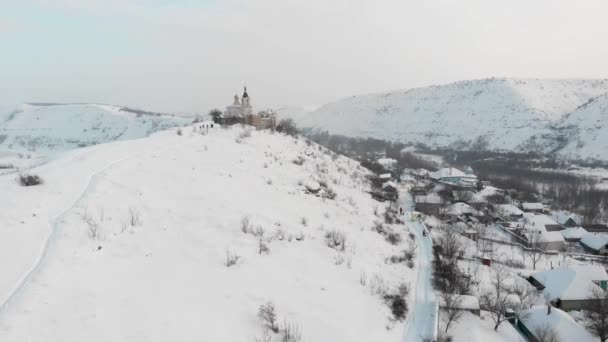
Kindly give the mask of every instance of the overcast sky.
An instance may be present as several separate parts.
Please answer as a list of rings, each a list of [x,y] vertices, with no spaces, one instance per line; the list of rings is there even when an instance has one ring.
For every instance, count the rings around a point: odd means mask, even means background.
[[[254,106],[297,105],[317,105],[351,95],[445,83],[460,80],[495,76],[557,78],[608,78],[608,21],[608,0],[301,0],[0,0],[0,103],[13,104],[26,101],[89,102],[111,103],[172,112],[201,112],[228,104],[234,93],[247,83]]]

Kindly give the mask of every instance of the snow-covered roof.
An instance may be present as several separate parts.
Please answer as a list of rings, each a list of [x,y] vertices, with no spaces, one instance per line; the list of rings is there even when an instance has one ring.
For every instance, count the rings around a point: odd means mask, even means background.
[[[519,216],[523,215],[523,211],[512,204],[496,204],[498,205],[494,205],[494,209],[501,215],[508,216]]]
[[[476,296],[468,295],[458,295],[460,303],[457,304],[459,305],[455,305],[457,309],[466,310],[479,310],[480,308],[479,301],[477,297]],[[438,299],[438,303],[441,308],[445,307],[445,302],[441,296]]]
[[[564,230],[560,231],[560,232],[565,239],[580,239],[588,233],[584,228],[578,227],[571,227],[573,228],[568,228]]]
[[[539,242],[544,242],[546,243],[551,242],[563,242],[565,241],[563,235],[562,237],[561,231],[546,231],[548,232],[541,233],[540,236]]]
[[[603,235],[598,235],[590,233],[589,233],[582,236],[580,242],[589,248],[596,250],[599,250],[607,244],[608,244],[608,237],[607,237]]]
[[[434,179],[440,179],[450,177],[463,177],[467,176],[465,173],[455,168],[442,168],[437,171],[430,173],[430,177]]]
[[[389,179],[391,178],[391,174],[389,173],[383,173],[385,174],[380,174],[379,177],[381,179]]]
[[[567,223],[569,219],[572,219],[576,225],[580,225],[581,223],[581,218],[577,215],[569,213],[565,211],[554,211],[552,212],[551,213],[551,218],[558,223],[563,225]]]
[[[588,299],[591,295],[594,289],[599,289],[601,288],[592,282],[597,281],[608,281],[608,274],[603,266],[593,265],[582,265],[578,266],[564,266],[553,269],[532,274],[532,277],[545,287],[543,291],[551,300],[559,298],[562,300],[571,300]]]
[[[393,167],[397,164],[397,160],[390,158],[381,158],[377,160],[377,163],[385,167]]]
[[[452,215],[458,215],[469,214],[478,215],[479,213],[478,211],[466,203],[458,202],[448,206],[446,209],[446,213]]]
[[[519,220],[522,224],[526,223],[524,227],[528,230],[537,231],[546,231],[546,226],[559,226],[559,224],[546,215],[533,213],[524,213],[523,218]]]
[[[555,335],[555,341],[569,341],[584,342],[596,340],[587,330],[580,325],[567,313],[557,308],[551,308],[551,313],[547,315],[547,306],[536,306],[531,309],[524,312],[520,315],[520,319],[527,328],[537,337],[539,337],[539,331],[546,329],[550,329]]]
[[[474,201],[477,202],[485,202],[487,197],[498,193],[503,190],[490,186],[486,186],[481,190],[474,194]]]
[[[415,202],[418,203],[426,203],[439,204],[441,203],[441,199],[439,195],[435,193],[433,193],[423,196],[416,196],[415,198]]]
[[[391,187],[395,189],[397,188],[397,184],[395,182],[391,181],[388,181],[382,184],[382,189],[384,189],[388,187]]]
[[[522,208],[525,210],[543,210],[544,208],[543,204],[541,203],[533,203],[525,202],[523,203],[522,204]]]
[[[434,216],[430,215],[431,216],[426,216],[424,220],[424,224],[429,227],[439,227],[442,225],[442,221]]]

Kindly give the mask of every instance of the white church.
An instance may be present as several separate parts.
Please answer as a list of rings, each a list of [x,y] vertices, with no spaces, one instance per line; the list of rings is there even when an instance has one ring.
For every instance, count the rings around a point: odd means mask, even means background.
[[[242,97],[239,99],[238,94],[235,94],[233,103],[227,107],[223,114],[224,121],[228,124],[241,123],[245,123],[262,129],[267,128],[274,128],[276,125],[276,113],[270,110],[262,111],[254,114],[251,104],[251,100],[247,92],[247,88],[245,85]]]

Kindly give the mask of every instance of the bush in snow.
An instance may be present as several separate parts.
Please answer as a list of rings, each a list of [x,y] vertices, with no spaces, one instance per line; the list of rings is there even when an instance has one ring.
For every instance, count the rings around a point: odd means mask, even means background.
[[[336,192],[331,188],[327,187],[329,188],[326,188],[324,193],[325,195],[324,197],[329,199],[334,200],[337,196]]]
[[[143,224],[143,220],[142,219],[140,210],[135,207],[130,207],[128,213],[128,221],[131,226],[136,227],[134,226],[139,226]]]
[[[238,255],[228,250],[226,252],[226,257],[225,266],[228,267],[235,265],[240,258]]]
[[[294,164],[299,165],[303,165],[305,161],[305,159],[301,156],[297,156],[299,157],[295,159],[291,162]]]
[[[345,246],[346,238],[345,234],[343,232],[335,230],[334,230],[327,232],[325,236],[326,240],[327,246],[336,250],[343,251],[345,250]]]
[[[250,217],[246,215],[244,215],[241,219],[241,231],[246,234],[250,232]]]
[[[402,295],[398,293],[396,294],[389,294],[384,296],[384,299],[387,305],[388,305],[395,320],[400,321],[405,318],[408,311],[408,305],[404,297],[400,296]]]
[[[306,217],[301,217],[300,223],[304,226],[306,227],[308,225],[308,221]]]
[[[282,325],[282,329],[283,335],[281,341],[284,342],[300,342],[302,339],[301,334],[299,330],[299,328],[297,324],[291,323],[285,321]]]
[[[184,135],[183,134],[182,129],[180,128],[178,128],[176,132],[178,136]]]
[[[42,178],[37,175],[19,174],[19,182],[21,186],[33,186],[42,184],[43,182]]]
[[[264,329],[263,333],[261,337],[255,339],[255,342],[271,342],[272,338],[272,337],[268,329]]]
[[[258,310],[258,316],[267,327],[271,330],[276,333],[280,330],[277,325],[277,316],[275,306],[271,301],[265,304],[260,306]]]
[[[391,232],[386,235],[386,241],[394,245],[396,245],[400,243],[401,241],[401,236],[399,233],[395,232]]]
[[[276,127],[276,131],[282,133],[293,136],[295,136],[298,134],[297,127],[293,119],[287,118],[289,119],[284,119],[279,122]]]

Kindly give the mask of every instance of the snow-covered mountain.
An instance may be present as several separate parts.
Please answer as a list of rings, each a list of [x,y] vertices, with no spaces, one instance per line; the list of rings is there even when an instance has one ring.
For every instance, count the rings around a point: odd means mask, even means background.
[[[433,147],[451,146],[457,148],[483,147],[512,151],[536,151],[546,153],[555,152],[573,158],[596,158],[608,160],[608,149],[600,147],[608,145],[608,138],[602,138],[600,132],[608,130],[608,116],[606,112],[608,80],[552,80],[530,79],[491,79],[465,81],[444,85],[353,97],[330,103],[306,115],[298,115],[294,117],[301,127],[310,127],[348,136],[372,137],[423,144]],[[282,111],[282,116],[290,116],[289,111]]]
[[[0,160],[27,156],[31,159],[45,160],[50,155],[56,155],[75,148],[115,141],[142,138],[161,130],[188,123],[188,119],[170,115],[146,112],[117,106],[94,104],[24,104],[13,110],[4,109],[0,115]],[[11,163],[17,163],[14,159]]]
[[[387,261],[415,247],[406,225],[384,225],[402,237],[392,243],[372,229],[376,221],[383,221],[384,204],[370,198],[366,170],[353,160],[335,155],[311,142],[265,131],[253,131],[240,127],[216,128],[198,132],[187,126],[180,136],[174,128],[143,139],[114,142],[70,151],[47,164],[30,170],[45,180],[41,186],[19,187],[13,176],[0,174],[0,209],[0,215],[0,334],[2,341],[218,341],[251,342],[262,337],[265,325],[258,317],[258,307],[273,301],[281,329],[287,324],[300,330],[302,341],[400,341],[407,321],[395,322],[382,294],[394,293],[402,282],[411,287],[408,302],[414,296],[418,259],[409,268],[404,261]],[[333,200],[323,188],[316,196],[305,189],[312,182],[337,194]],[[335,232],[343,235],[343,243],[337,245],[327,238]],[[269,334],[272,342],[282,341],[282,331]],[[231,255],[236,264],[226,265]],[[259,252],[262,243],[268,250]]]

